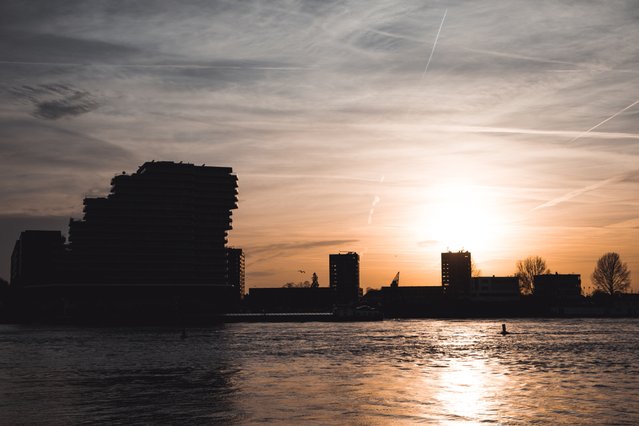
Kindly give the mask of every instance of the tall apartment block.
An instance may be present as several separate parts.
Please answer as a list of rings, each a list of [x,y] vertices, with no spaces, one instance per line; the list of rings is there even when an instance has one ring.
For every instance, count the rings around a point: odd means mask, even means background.
[[[357,302],[360,294],[359,271],[359,255],[353,252],[342,253],[329,255],[329,266],[330,288],[334,289],[338,303],[343,304],[348,304]]]
[[[84,219],[69,221],[69,243],[74,269],[73,280],[79,284],[181,286],[227,286],[227,233],[231,228],[231,210],[237,208],[237,179],[231,168],[199,166],[172,162],[146,162],[135,173],[116,175],[111,182],[111,192],[107,197],[84,198]]]
[[[471,276],[471,256],[470,252],[464,251],[458,252],[449,252],[441,253],[442,286],[445,294],[452,297],[464,297],[468,296],[470,292]]]

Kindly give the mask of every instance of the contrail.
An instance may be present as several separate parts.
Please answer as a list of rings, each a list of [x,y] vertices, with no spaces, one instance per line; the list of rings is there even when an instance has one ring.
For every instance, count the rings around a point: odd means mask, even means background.
[[[622,113],[636,105],[639,104],[639,99],[628,106],[619,111],[596,125],[587,130],[571,140],[568,142],[570,143],[574,142],[589,133],[593,130],[604,124],[617,116]]]
[[[421,79],[423,79],[431,61],[436,47],[437,42],[445,20],[447,13],[447,9],[446,9],[441,21],[432,49],[424,70],[422,74]]]
[[[374,211],[376,206],[381,200],[379,196],[375,195],[371,207],[369,211],[368,224],[371,225],[372,223]]]
[[[574,198],[580,195],[597,189],[603,186],[613,183],[621,182],[638,174],[639,169],[618,175],[612,177],[595,183],[582,188],[577,189],[561,196],[548,201],[532,209],[533,211],[545,208],[551,207]]]
[[[375,209],[376,205],[381,201],[380,197],[377,195],[375,195],[371,207],[369,211],[368,221],[368,225],[371,225],[373,220],[373,216]],[[385,179],[385,175],[382,175],[379,181],[381,183],[383,183]]]

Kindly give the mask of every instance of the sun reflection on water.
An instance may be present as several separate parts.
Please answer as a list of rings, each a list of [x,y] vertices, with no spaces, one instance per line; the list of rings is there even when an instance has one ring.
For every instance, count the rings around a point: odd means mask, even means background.
[[[489,398],[485,391],[487,387],[485,372],[488,368],[485,361],[481,359],[462,360],[451,359],[447,368],[442,369],[439,378],[440,385],[439,390],[435,398],[439,403],[443,412],[453,420],[467,420],[479,418],[489,410],[490,403]]]

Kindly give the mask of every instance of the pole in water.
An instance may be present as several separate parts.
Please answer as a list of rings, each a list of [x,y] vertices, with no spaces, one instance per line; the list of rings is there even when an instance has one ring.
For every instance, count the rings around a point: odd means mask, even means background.
[[[187,337],[186,329],[184,327],[182,331],[180,338],[181,336],[182,341],[183,340]]]
[[[502,329],[501,334],[504,335],[509,334],[507,330],[506,329],[506,324],[502,324]]]

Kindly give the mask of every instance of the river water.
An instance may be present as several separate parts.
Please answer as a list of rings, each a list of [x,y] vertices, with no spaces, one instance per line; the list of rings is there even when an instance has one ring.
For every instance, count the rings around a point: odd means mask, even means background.
[[[187,330],[188,338],[181,340],[179,328],[84,328],[0,325],[0,424],[259,424],[479,424],[639,424],[639,320],[507,320],[510,335],[500,336],[501,322],[482,320],[416,320],[361,323],[264,323],[228,324]]]

